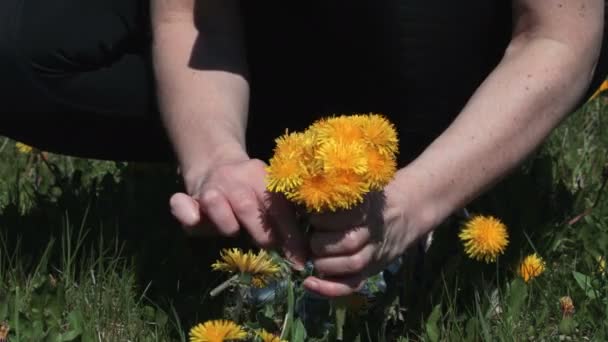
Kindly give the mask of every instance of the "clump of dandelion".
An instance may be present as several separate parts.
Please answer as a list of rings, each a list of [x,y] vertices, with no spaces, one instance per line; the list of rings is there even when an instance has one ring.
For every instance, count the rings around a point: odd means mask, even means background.
[[[572,317],[575,311],[575,307],[572,298],[568,296],[564,296],[559,299],[560,309],[564,318],[568,317]]]
[[[305,208],[310,212],[333,211],[340,209],[349,209],[361,203],[368,192],[374,190],[380,190],[393,178],[397,168],[396,155],[398,148],[398,141],[395,127],[380,114],[357,115],[345,115],[318,120],[303,132],[288,133],[276,139],[276,145],[273,156],[270,160],[268,170],[267,189],[272,192],[281,192],[289,199]]]
[[[261,329],[256,331],[256,334],[262,342],[288,342],[285,340],[283,340],[278,336],[274,334],[270,333],[263,329]]]
[[[467,221],[458,236],[464,243],[465,252],[469,257],[478,261],[483,261],[487,263],[496,261],[497,257],[504,252],[509,241],[507,229],[506,225],[496,218],[491,216],[476,215]]]
[[[217,342],[230,341],[245,340],[247,337],[247,332],[239,325],[229,320],[214,320],[203,323],[199,323],[190,330],[189,337],[190,342]]]
[[[523,278],[526,283],[533,279],[537,277],[544,272],[545,268],[545,263],[541,257],[540,258],[536,253],[529,255],[521,262],[518,271],[519,276]]]
[[[17,142],[15,145],[16,149],[21,153],[26,154],[30,153],[33,151],[33,147],[24,143],[20,142]]]
[[[241,249],[235,248],[224,249],[220,252],[221,260],[216,261],[212,266],[212,270],[222,271],[230,273],[234,273],[245,274],[251,276],[251,284],[255,287],[263,287],[267,285],[269,281],[275,278],[279,275],[281,268],[279,264],[275,262],[265,250],[260,250],[257,254],[252,251],[244,252]]]

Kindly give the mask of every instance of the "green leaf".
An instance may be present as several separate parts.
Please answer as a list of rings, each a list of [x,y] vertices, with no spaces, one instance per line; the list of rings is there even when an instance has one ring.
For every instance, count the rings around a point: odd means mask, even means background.
[[[284,329],[281,333],[280,339],[287,339],[288,335],[293,341],[293,334],[292,329],[293,321],[295,306],[295,298],[293,285],[293,281],[290,279],[288,283],[287,290],[287,310],[286,321],[284,325]]]
[[[478,321],[481,327],[481,329],[483,336],[483,340],[486,341],[491,341],[492,339],[491,337],[489,325],[486,319],[483,314],[483,312],[480,306],[480,302],[479,295],[477,292],[475,295],[475,301]]]
[[[167,314],[162,310],[158,309],[160,310],[156,310],[155,315],[155,321],[157,325],[157,326],[162,327],[166,325],[169,320],[169,318]]]
[[[525,304],[528,294],[528,289],[524,281],[520,278],[515,278],[511,283],[509,289],[508,295],[507,306],[508,313],[511,319],[515,319],[520,313],[524,304]]]
[[[307,336],[306,333],[305,327],[303,323],[300,319],[296,319],[293,325],[292,332],[293,334],[291,339],[289,340],[292,342],[305,342]]]
[[[336,337],[338,341],[343,341],[343,331],[346,319],[347,304],[343,298],[337,298],[333,300],[333,308],[335,316]]]
[[[576,326],[575,322],[572,317],[564,317],[561,321],[558,327],[558,330],[560,334],[567,335],[572,335],[575,331]]]
[[[431,313],[428,318],[425,326],[428,339],[433,342],[438,342],[440,338],[440,331],[438,323],[441,317],[441,305],[436,305]]]
[[[8,317],[9,310],[8,299],[3,299],[1,300],[0,301],[0,321],[6,320]]]
[[[477,321],[475,317],[471,317],[471,318],[467,320],[465,329],[466,335],[466,341],[477,341],[478,331],[478,326]]]
[[[585,293],[589,299],[596,299],[597,297],[596,293],[593,288],[591,282],[591,278],[588,276],[576,271],[573,271],[572,273],[576,281],[581,288]]]
[[[62,336],[62,341],[73,341],[83,333],[84,318],[80,310],[75,310],[70,312],[67,318],[69,326],[69,330],[64,334]]]

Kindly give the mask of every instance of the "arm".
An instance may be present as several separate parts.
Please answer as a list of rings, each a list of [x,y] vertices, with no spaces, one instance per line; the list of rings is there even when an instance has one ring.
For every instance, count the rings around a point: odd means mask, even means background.
[[[177,156],[189,193],[193,191],[199,181],[213,163],[222,160],[228,161],[246,159],[245,146],[245,132],[247,117],[249,87],[244,75],[246,64],[242,43],[238,4],[237,0],[153,0],[151,4],[153,36],[153,54],[159,104],[163,120]]]
[[[320,230],[313,233],[311,241],[315,270],[324,275],[323,279],[311,275],[303,284],[310,290],[328,296],[342,296],[351,293],[360,286],[366,277],[379,271],[407,249],[412,243],[439,224],[449,215],[483,192],[514,168],[536,148],[573,108],[588,87],[599,55],[604,21],[604,0],[514,0],[514,28],[512,40],[502,60],[477,90],[451,125],[414,161],[398,171],[393,181],[385,187],[381,213],[369,208],[366,220],[357,219],[357,215],[334,216],[330,219],[318,218],[312,225]],[[382,219],[373,218],[380,214]]]
[[[482,84],[450,127],[427,148],[419,158],[398,173],[396,185],[425,196],[417,200],[422,204],[420,220],[421,226],[434,226],[455,210],[462,207],[496,182],[526,158],[572,110],[589,85],[600,51],[604,21],[604,0],[515,0],[514,5],[514,30],[512,40],[501,62]]]

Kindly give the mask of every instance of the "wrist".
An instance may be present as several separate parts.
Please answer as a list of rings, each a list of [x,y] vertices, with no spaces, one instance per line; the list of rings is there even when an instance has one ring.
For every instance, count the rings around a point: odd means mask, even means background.
[[[452,208],[446,199],[446,196],[438,196],[441,192],[438,188],[439,184],[430,172],[420,169],[415,165],[409,165],[397,171],[392,184],[395,190],[404,197],[402,201],[406,203],[404,206],[404,214],[412,224],[415,227],[421,230],[421,234],[426,233],[433,229],[444,221],[448,216],[454,212],[457,208]]]
[[[237,143],[232,144],[224,144],[220,147],[198,151],[189,154],[187,158],[183,158],[180,162],[180,168],[186,190],[189,194],[193,194],[196,190],[209,174],[211,170],[219,166],[248,160],[250,159],[243,146]]]

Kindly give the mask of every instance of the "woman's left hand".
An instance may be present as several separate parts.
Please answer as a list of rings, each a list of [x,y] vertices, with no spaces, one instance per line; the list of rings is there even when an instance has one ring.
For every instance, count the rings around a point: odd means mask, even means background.
[[[378,273],[399,256],[413,243],[434,227],[434,223],[422,219],[424,215],[417,215],[422,212],[415,209],[413,204],[419,203],[414,197],[410,196],[410,192],[400,188],[396,182],[392,182],[381,192],[369,193],[364,202],[356,208],[332,213],[313,214],[310,219],[314,229],[310,241],[312,259],[317,276],[308,277],[304,282],[304,286],[311,291],[324,296],[333,297],[348,295],[359,289],[368,277]]]

